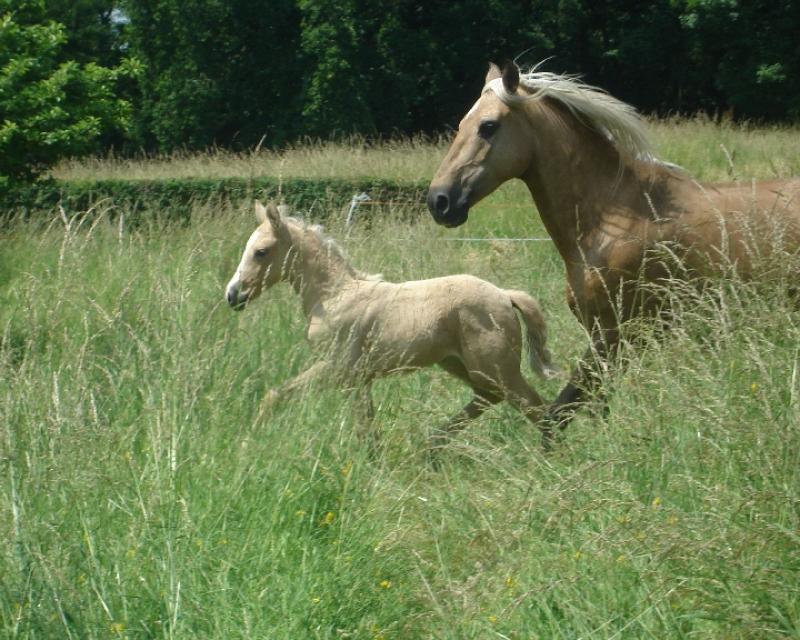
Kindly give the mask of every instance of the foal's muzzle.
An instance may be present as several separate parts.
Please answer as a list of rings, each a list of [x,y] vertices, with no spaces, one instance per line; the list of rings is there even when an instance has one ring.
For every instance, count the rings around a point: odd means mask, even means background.
[[[239,295],[239,291],[237,287],[232,287],[227,290],[226,294],[226,298],[228,303],[233,310],[239,311],[243,310],[246,305],[247,301],[247,297],[245,296],[243,297]]]

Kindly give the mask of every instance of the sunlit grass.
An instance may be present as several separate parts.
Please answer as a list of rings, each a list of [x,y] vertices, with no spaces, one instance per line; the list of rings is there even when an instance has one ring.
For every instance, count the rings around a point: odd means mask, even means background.
[[[158,155],[129,158],[113,155],[97,158],[84,158],[64,161],[53,170],[52,175],[60,179],[112,179],[215,178],[271,176],[310,178],[355,178],[367,176],[409,181],[424,181],[432,175],[448,141],[441,138],[416,137],[412,138],[373,142],[358,137],[342,142],[307,141],[278,150],[259,149],[238,153],[222,149],[213,149],[203,152],[178,152],[165,156]]]
[[[379,142],[356,138],[341,142],[306,141],[280,150],[261,149],[240,153],[217,149],[196,153],[175,153],[167,156],[121,157],[112,154],[106,157],[65,160],[52,171],[54,177],[68,180],[190,178],[218,178],[252,176],[275,176],[313,178],[346,178],[377,177],[402,181],[425,182],[432,177],[448,145],[447,137],[433,139],[417,137]],[[800,129],[796,126],[774,125],[764,126],[748,123],[715,122],[706,118],[698,117],[693,119],[677,118],[650,121],[649,126],[656,154],[663,159],[683,166],[699,180],[720,181],[739,179],[786,177],[800,174]]]

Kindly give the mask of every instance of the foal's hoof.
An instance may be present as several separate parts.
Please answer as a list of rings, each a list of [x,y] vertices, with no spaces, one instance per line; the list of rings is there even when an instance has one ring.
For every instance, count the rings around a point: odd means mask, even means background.
[[[263,396],[259,408],[261,413],[269,414],[273,411],[278,402],[279,397],[279,393],[275,389],[271,389]]]

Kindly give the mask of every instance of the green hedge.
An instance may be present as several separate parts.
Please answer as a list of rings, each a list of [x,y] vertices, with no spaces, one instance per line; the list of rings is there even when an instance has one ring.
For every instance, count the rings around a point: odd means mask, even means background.
[[[277,198],[280,183],[276,177],[259,178],[132,180],[63,181],[46,180],[0,195],[0,210],[7,215],[35,216],[38,212],[51,212],[60,204],[69,215],[90,210],[94,207],[114,213],[123,210],[127,220],[151,219],[187,220],[196,206],[246,206],[254,199],[264,200]],[[290,178],[281,180],[280,187],[283,199],[295,209],[307,213],[316,218],[323,218],[333,211],[338,212],[349,206],[352,196],[365,191],[374,201],[422,205],[428,185],[424,183],[401,183],[372,178],[355,180]]]

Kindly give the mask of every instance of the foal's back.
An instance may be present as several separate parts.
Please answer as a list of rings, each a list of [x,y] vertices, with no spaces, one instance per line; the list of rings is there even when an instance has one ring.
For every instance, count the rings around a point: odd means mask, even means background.
[[[354,356],[366,356],[383,372],[400,368],[413,368],[434,365],[451,356],[463,359],[466,348],[477,357],[489,357],[493,351],[508,347],[521,351],[521,330],[509,296],[495,285],[470,275],[458,275],[398,283],[355,280],[326,304],[326,324],[330,338],[334,335],[352,351]]]

